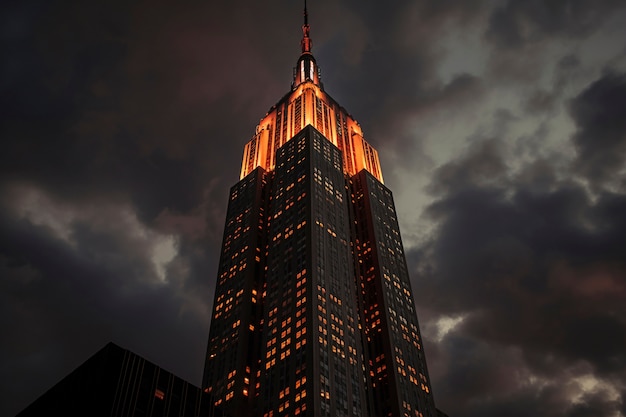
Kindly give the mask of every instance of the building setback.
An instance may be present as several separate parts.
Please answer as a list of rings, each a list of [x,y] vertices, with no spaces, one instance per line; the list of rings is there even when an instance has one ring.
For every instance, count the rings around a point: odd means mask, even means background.
[[[319,69],[312,54],[306,8],[301,53],[296,65],[291,90],[262,118],[252,139],[245,146],[239,183],[231,189],[224,234],[202,388],[214,398],[214,404],[237,416],[400,416],[437,417],[407,267],[391,192],[384,185],[377,151],[365,141],[359,124],[324,91]]]

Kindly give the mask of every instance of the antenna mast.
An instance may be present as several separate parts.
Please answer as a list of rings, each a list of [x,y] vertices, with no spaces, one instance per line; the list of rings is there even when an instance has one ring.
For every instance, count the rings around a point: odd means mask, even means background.
[[[302,53],[311,53],[311,46],[312,42],[309,36],[310,28],[308,22],[308,15],[307,11],[306,0],[304,0],[304,23],[302,27],[303,34],[303,38],[301,42],[302,49]]]

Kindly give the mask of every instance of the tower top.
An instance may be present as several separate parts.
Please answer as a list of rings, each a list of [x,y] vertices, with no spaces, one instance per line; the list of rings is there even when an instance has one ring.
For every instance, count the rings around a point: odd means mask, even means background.
[[[294,80],[292,86],[294,89],[301,84],[308,81],[312,82],[316,85],[322,87],[320,80],[319,69],[311,52],[312,42],[310,35],[310,27],[308,23],[308,14],[305,0],[304,3],[304,23],[302,26],[302,32],[303,34],[301,44],[302,52],[298,60],[294,73]]]

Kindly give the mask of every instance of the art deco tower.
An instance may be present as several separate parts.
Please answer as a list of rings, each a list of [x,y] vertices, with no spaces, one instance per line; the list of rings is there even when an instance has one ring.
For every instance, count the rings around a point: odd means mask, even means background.
[[[233,416],[403,416],[434,417],[436,413],[392,194],[384,185],[377,151],[365,141],[359,124],[323,90],[318,66],[312,54],[305,3],[302,51],[295,68],[291,90],[262,118],[252,139],[245,146],[240,180],[231,190],[224,235],[202,388],[212,396],[215,405]]]

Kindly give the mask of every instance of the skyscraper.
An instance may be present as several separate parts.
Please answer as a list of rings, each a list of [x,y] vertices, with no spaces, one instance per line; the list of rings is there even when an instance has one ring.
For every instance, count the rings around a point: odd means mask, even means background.
[[[357,121],[324,91],[317,62],[313,56],[305,2],[301,54],[296,63],[291,89],[261,120],[252,139],[245,145],[240,180],[230,191],[202,388],[214,398],[215,405],[236,416],[403,416],[436,417],[436,413],[392,194],[384,185],[377,151],[367,142]]]

